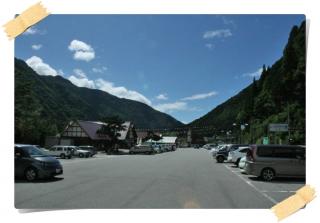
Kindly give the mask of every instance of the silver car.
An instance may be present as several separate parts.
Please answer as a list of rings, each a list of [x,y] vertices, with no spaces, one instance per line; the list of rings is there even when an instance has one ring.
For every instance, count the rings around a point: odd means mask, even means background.
[[[132,154],[140,153],[151,154],[155,154],[157,152],[151,145],[147,144],[140,144],[142,145],[138,145],[131,147],[129,153]]]
[[[250,175],[259,176],[266,181],[270,181],[279,176],[305,177],[305,146],[276,145],[252,145],[248,151],[246,156],[247,160],[246,162],[245,169],[246,173]]]

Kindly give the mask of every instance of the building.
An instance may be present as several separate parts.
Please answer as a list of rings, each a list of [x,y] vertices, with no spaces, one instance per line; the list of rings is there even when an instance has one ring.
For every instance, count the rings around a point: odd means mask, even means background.
[[[146,131],[141,131],[137,132],[137,144],[142,144],[144,139],[148,136],[148,132]]]
[[[152,136],[153,135],[159,137],[161,137],[161,134],[159,132],[145,131],[138,131],[136,132],[137,136],[137,141],[136,141],[138,145],[143,143],[146,139],[147,138]]]
[[[173,145],[177,146],[178,142],[177,141],[177,137],[173,136],[163,136],[160,140],[156,141],[150,140],[146,141],[150,143],[152,142],[156,142],[158,144],[168,145],[172,146]]]
[[[98,134],[97,132],[103,125],[107,125],[106,123],[95,121],[84,121],[79,120],[75,121],[71,121],[60,135],[60,140],[72,140],[72,145],[90,145],[94,146],[99,149],[105,149],[104,146],[111,139],[106,135]],[[134,126],[131,122],[127,121],[123,123],[125,130],[120,131],[120,137],[118,138],[120,141],[120,148],[129,148],[136,143],[136,139],[137,137]]]

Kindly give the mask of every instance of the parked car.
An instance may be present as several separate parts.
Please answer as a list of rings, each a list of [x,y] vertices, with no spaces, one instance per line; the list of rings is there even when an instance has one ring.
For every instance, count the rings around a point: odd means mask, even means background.
[[[239,163],[241,158],[245,156],[246,156],[247,150],[248,152],[249,147],[237,147],[239,148],[233,151],[230,151],[228,157],[228,161],[232,162],[233,163],[234,163],[237,167]]]
[[[227,160],[229,152],[233,151],[239,148],[240,147],[244,147],[249,145],[245,144],[230,144],[226,146],[225,146],[217,152],[215,157],[218,163],[222,163],[226,160]]]
[[[44,152],[47,153],[49,152],[49,150],[45,148],[38,145],[32,145]]]
[[[162,153],[163,151],[160,145],[156,144],[153,144],[151,145],[152,147],[155,151],[155,153]]]
[[[57,175],[63,174],[63,169],[59,161],[55,158],[45,153],[39,149],[32,145],[15,144],[14,153],[15,162],[14,160],[15,172],[15,177],[25,177],[29,181],[33,181],[40,178],[50,178]]]
[[[226,145],[219,145],[217,146],[212,148],[209,152],[213,157],[215,157],[217,152],[225,146]]]
[[[77,147],[81,148],[79,149],[85,150],[90,152],[90,155],[91,157],[97,154],[97,149],[95,147],[87,145],[82,145]]]
[[[214,147],[216,147],[216,144],[205,144],[202,148],[209,150],[210,150]]]
[[[264,181],[270,181],[279,176],[305,177],[305,146],[278,145],[254,145],[250,147],[247,153],[247,159],[245,169],[248,174],[256,176],[260,176]]]
[[[246,159],[247,161],[246,156],[243,156],[240,160],[238,166],[240,169],[244,169],[244,168],[246,164]]]
[[[52,146],[49,150],[48,154],[52,156],[59,157],[63,159],[67,158],[70,159],[71,159],[73,155],[73,151],[74,152],[72,147],[70,146],[58,145],[54,145],[56,146]]]
[[[84,150],[76,146],[69,146],[69,148],[71,148],[73,152],[73,156],[78,156],[80,158],[85,158],[83,157],[87,158],[91,156],[91,152],[87,150]]]
[[[151,145],[145,144],[140,144],[142,145],[138,145],[131,147],[129,153],[132,154],[140,153],[151,154],[155,154],[156,152],[156,151]]]

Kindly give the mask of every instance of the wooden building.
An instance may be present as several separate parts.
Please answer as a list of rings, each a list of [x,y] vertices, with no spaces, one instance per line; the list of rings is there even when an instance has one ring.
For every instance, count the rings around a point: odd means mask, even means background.
[[[61,140],[66,139],[72,140],[73,145],[90,145],[94,146],[99,149],[105,149],[104,146],[110,139],[107,135],[98,134],[97,132],[103,125],[107,125],[106,123],[95,121],[84,121],[78,120],[76,121],[72,121],[67,125],[65,129],[60,135]],[[120,148],[129,148],[135,144],[137,136],[135,130],[134,125],[128,121],[123,123],[125,130],[119,132],[120,134],[119,141],[120,139]]]

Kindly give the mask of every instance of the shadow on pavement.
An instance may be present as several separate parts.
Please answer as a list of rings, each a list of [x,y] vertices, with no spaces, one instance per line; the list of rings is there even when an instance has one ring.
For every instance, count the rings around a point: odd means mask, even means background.
[[[280,183],[289,184],[301,184],[301,183],[305,184],[305,178],[286,177],[278,177],[275,179],[269,182],[268,181],[264,181],[259,177],[249,176],[248,178],[253,181],[258,181],[268,183],[275,183],[282,184]]]
[[[45,179],[41,179],[30,182],[25,179],[21,178],[17,178],[15,179],[15,183],[48,183],[60,181],[64,179],[63,177],[52,177],[54,178]]]

